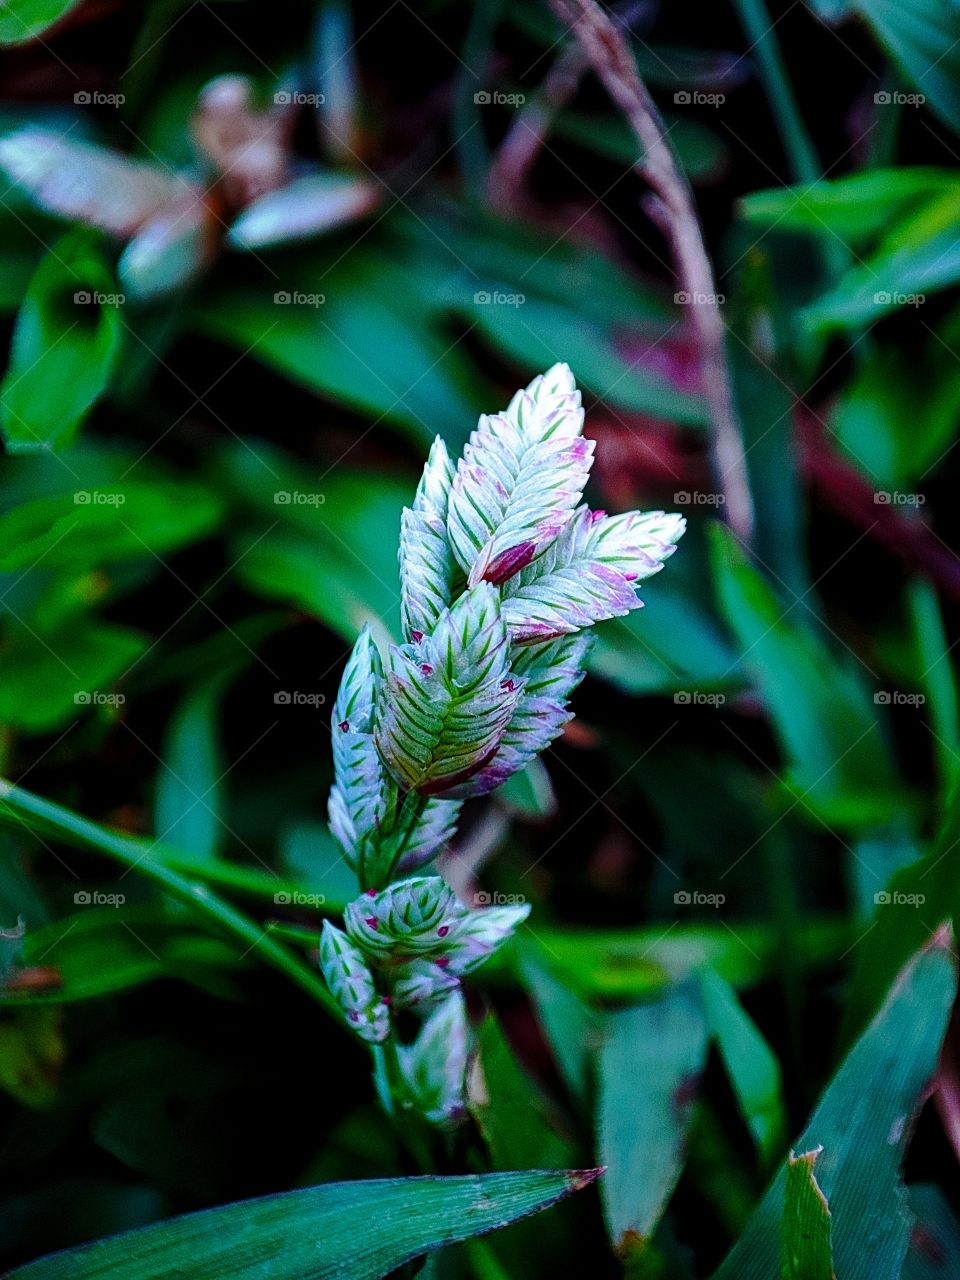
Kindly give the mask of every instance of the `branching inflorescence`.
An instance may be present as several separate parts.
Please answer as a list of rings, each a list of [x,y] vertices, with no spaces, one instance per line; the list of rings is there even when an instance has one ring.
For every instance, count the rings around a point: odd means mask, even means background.
[[[637,584],[660,570],[686,527],[683,517],[659,512],[609,516],[579,504],[592,461],[593,441],[584,438],[582,401],[568,366],[559,363],[516,395],[503,413],[482,417],[455,466],[440,437],[434,442],[411,508],[403,510],[399,550],[403,643],[391,646],[384,664],[368,629],[359,636],[343,674],[332,722],[335,781],[329,799],[330,826],[365,892],[346,908],[343,931],[327,921],[319,948],[322,972],[349,1025],[364,1041],[391,1048],[396,1069],[391,1087],[433,1123],[450,1124],[462,1114],[469,1031],[460,984],[507,940],[530,911],[526,904],[467,909],[439,875],[413,875],[440,852],[455,832],[463,800],[491,792],[552,742],[572,715],[567,703],[584,674],[592,624],[638,608]],[[396,1016],[409,1008],[424,1019],[412,1042],[399,1042]]]

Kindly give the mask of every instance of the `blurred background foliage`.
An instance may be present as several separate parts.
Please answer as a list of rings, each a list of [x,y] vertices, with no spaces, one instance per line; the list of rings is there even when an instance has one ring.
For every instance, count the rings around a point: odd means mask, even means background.
[[[955,501],[960,345],[960,10],[939,0],[673,5],[639,3],[614,9],[696,196],[716,274],[757,525],[749,547],[725,528],[699,359],[664,238],[644,212],[634,139],[550,9],[531,0],[291,3],[278,12],[254,0],[9,0],[0,13],[0,296],[8,353],[0,394],[0,758],[6,777],[124,836],[128,853],[217,890],[311,962],[320,912],[335,912],[355,891],[324,824],[330,765],[327,714],[347,649],[364,621],[385,641],[398,631],[397,528],[434,434],[458,450],[478,418],[557,359],[575,370],[598,446],[592,506],[686,509],[690,530],[641,612],[605,625],[567,735],[501,797],[470,804],[458,850],[486,889],[529,897],[532,923],[477,996],[483,1076],[470,1133],[449,1150],[447,1172],[608,1164],[601,1189],[507,1232],[433,1256],[436,1276],[709,1275],[744,1232],[722,1276],[772,1275],[782,1199],[800,1217],[816,1208],[801,1170],[759,1199],[829,1080],[806,1150],[838,1137],[834,1254],[840,1276],[960,1275],[953,1031],[907,1158],[912,1236],[896,1168],[924,1082],[934,1069],[956,974],[930,951],[838,1076],[836,1069],[908,958],[953,911],[960,868],[947,804],[960,758],[953,658],[960,588]],[[371,1102],[364,1052],[278,974],[137,872],[112,866],[61,823],[11,807],[3,810],[0,907],[6,970],[0,1038],[4,1263],[202,1206],[295,1186],[415,1171]],[[876,1191],[872,1220],[843,1179]]]

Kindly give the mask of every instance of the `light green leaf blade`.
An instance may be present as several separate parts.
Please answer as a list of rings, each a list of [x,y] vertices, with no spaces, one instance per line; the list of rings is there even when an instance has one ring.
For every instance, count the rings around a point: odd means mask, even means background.
[[[496,1017],[491,1012],[478,1031],[478,1052],[484,1087],[482,1097],[474,1097],[470,1107],[481,1129],[497,1169],[506,1169],[534,1161],[546,1168],[564,1168],[576,1155],[569,1140],[564,1138],[550,1121],[543,1094],[518,1061]]]
[[[98,566],[133,559],[153,559],[211,533],[223,514],[224,502],[211,490],[196,485],[124,480],[103,489],[86,489],[27,502],[0,516],[0,572],[28,569],[42,557],[45,569]]]
[[[13,623],[0,650],[0,721],[29,733],[49,732],[92,710],[111,715],[124,699],[111,690],[145,649],[149,640],[141,633],[127,627],[81,617],[41,636]],[[25,689],[30,691],[30,697],[22,696]]]
[[[839,237],[856,250],[888,230],[893,220],[937,195],[959,189],[957,174],[950,170],[919,166],[867,171],[815,184],[762,190],[750,194],[741,201],[740,211],[748,222],[784,230],[809,232],[828,239]]]
[[[831,1240],[831,1216],[828,1203],[816,1179],[814,1166],[823,1149],[818,1148],[796,1156],[791,1153],[787,1163],[783,1227],[784,1241],[784,1280],[834,1280]]]
[[[9,1280],[161,1280],[172,1275],[203,1275],[206,1280],[378,1280],[411,1259],[455,1241],[486,1233],[546,1208],[592,1181],[599,1171],[538,1171],[455,1177],[429,1177],[326,1184],[190,1214],[44,1258],[9,1273]]]
[[[35,39],[78,5],[81,0],[7,0],[0,15],[0,45],[16,45]]]
[[[700,976],[705,1013],[742,1113],[764,1163],[781,1152],[786,1133],[786,1114],[780,1065],[766,1041],[740,1003],[731,985],[713,970],[707,970]]]
[[[811,625],[804,621],[805,607],[796,601],[783,603],[726,529],[714,524],[712,551],[719,599],[728,622],[744,649],[743,663],[755,675],[790,767],[788,782],[801,814],[807,807],[828,822],[850,824],[871,823],[889,815],[898,795],[878,709],[873,703],[851,661],[837,657]]]

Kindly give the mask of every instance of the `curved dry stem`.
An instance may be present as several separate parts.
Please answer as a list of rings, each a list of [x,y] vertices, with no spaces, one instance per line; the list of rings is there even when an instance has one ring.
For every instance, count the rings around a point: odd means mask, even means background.
[[[630,125],[642,148],[635,166],[652,189],[653,197],[647,208],[670,242],[679,286],[691,296],[691,319],[701,352],[704,383],[712,427],[712,463],[718,487],[724,495],[727,519],[741,540],[750,546],[755,519],[741,435],[726,358],[724,326],[716,299],[715,282],[690,187],[670,147],[660,115],[641,78],[621,30],[595,0],[549,0],[553,10],[572,31],[587,60]]]

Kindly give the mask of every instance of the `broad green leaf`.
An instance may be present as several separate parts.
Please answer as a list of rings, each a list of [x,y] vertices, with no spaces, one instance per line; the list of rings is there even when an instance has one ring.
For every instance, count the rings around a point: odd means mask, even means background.
[[[496,1017],[490,1013],[477,1032],[480,1076],[474,1089],[470,1108],[480,1127],[497,1169],[527,1167],[533,1162],[545,1168],[564,1168],[576,1155],[569,1140],[563,1138],[550,1118],[544,1096],[517,1060]]]
[[[902,220],[897,221],[873,253],[857,262],[840,280],[831,291],[800,314],[800,320],[815,333],[870,325],[892,310],[904,307],[922,308],[930,294],[956,284],[960,277],[960,246],[955,235],[960,199],[960,190],[955,188]]]
[[[7,0],[0,15],[0,45],[15,45],[34,40],[79,5],[80,0]]]
[[[812,585],[805,550],[806,529],[803,493],[789,377],[777,343],[777,322],[784,305],[765,256],[748,252],[739,266],[734,286],[739,299],[732,311],[729,359],[744,439],[744,448],[755,514],[754,545],[757,558],[788,591],[801,595]]]
[[[798,1155],[790,1154],[786,1166],[783,1228],[784,1242],[784,1280],[835,1280],[831,1243],[831,1215],[829,1205],[817,1182],[815,1171],[816,1161],[822,1153],[822,1147]]]
[[[805,606],[797,601],[783,603],[759,571],[752,567],[729,531],[716,524],[712,527],[715,574],[719,600],[728,623],[742,645],[744,666],[754,673],[790,768],[786,780],[802,812],[806,805],[826,821],[854,825],[874,822],[889,814],[897,802],[893,770],[878,713],[851,662],[835,657],[819,634],[804,620]]]
[[[219,522],[225,505],[214,491],[193,484],[121,480],[101,489],[78,488],[76,492],[29,501],[0,517],[0,571],[24,570],[42,558],[46,570],[67,566],[87,568],[130,559],[146,559],[149,563],[185,544],[207,536]]]
[[[642,609],[608,622],[598,629],[589,664],[591,671],[625,692],[632,694],[721,691],[742,684],[742,676],[738,656],[722,634],[715,619],[689,597],[658,581]]]
[[[183,975],[198,968],[224,969],[237,966],[240,952],[220,939],[205,936],[180,918],[167,916],[157,909],[132,905],[124,900],[123,886],[112,883],[101,888],[93,886],[75,891],[74,898],[80,908],[73,915],[27,931],[22,963],[39,968],[42,976],[49,972],[49,982],[16,985],[0,994],[0,1003],[10,1006],[69,1003],[106,996],[164,977]],[[118,898],[116,905],[98,905],[103,899]]]
[[[469,1108],[485,1140],[494,1170],[530,1167],[565,1168],[577,1159],[577,1150],[569,1135],[561,1131],[559,1117],[552,1114],[550,1099],[519,1062],[496,1016],[491,1013],[484,1020],[477,1032],[477,1058],[471,1071]],[[577,1221],[569,1210],[545,1233],[537,1223],[523,1223],[491,1241],[489,1246],[511,1275],[557,1275],[566,1266],[577,1243]]]
[[[701,974],[701,987],[704,1010],[712,1035],[715,1039],[735,1096],[765,1166],[782,1151],[786,1135],[786,1113],[780,1064],[755,1024],[743,1008],[729,983],[714,971],[707,969]]]
[[[699,1000],[693,988],[677,988],[651,1003],[609,1015],[599,1058],[598,1140],[600,1157],[607,1170],[600,1188],[608,1232],[613,1247],[621,1254],[640,1254],[647,1246],[681,1174],[687,1130],[691,1122],[698,1081],[706,1060],[708,1032]]]
[[[936,945],[920,953],[900,974],[882,1008],[842,1064],[794,1147],[800,1152],[823,1147],[817,1162],[817,1179],[833,1216],[833,1251],[837,1275],[845,1280],[868,1280],[898,1276],[909,1244],[911,1225],[899,1174],[915,1114],[936,1063],[956,989],[956,967],[946,946]],[[716,1274],[713,1280],[767,1280],[780,1274],[786,1171],[782,1168],[738,1241]]]
[[[917,166],[892,169],[869,170],[811,185],[783,187],[753,192],[741,201],[740,209],[747,222],[786,230],[805,231],[827,238],[837,237],[856,251],[888,231],[895,219],[943,194],[960,192],[960,180],[954,170]]]
[[[383,421],[396,426],[421,447],[429,445],[438,431],[450,442],[460,442],[479,413],[474,376],[463,352],[411,297],[410,282],[376,251],[372,241],[327,261],[303,260],[269,293],[232,291],[210,295],[195,319],[201,330],[230,344],[298,384],[357,412],[364,426]],[[310,280],[309,291],[294,282]]]
[[[878,490],[913,491],[945,456],[956,435],[960,406],[960,389],[953,374],[954,357],[939,337],[932,337],[925,351],[912,353],[910,359],[894,345],[885,343],[872,349],[843,388],[830,417],[830,429],[840,445]]]
[[[354,544],[347,552],[335,537],[312,538],[277,528],[265,536],[253,535],[238,544],[237,575],[249,589],[265,599],[287,601],[317,617],[350,644],[363,625],[369,625],[380,643],[387,645],[393,638],[392,631],[399,627],[399,595],[391,578],[384,577],[380,571],[383,554],[371,558],[363,557]]]
[[[634,1000],[663,991],[667,986],[709,966],[736,988],[749,987],[777,969],[779,935],[773,925],[736,921],[736,936],[724,925],[656,924],[635,930],[560,928],[536,923],[535,936],[542,945],[541,960],[581,999]],[[839,918],[805,921],[799,932],[799,962],[815,967],[833,962],[850,945],[850,927]]]
[[[327,1184],[189,1214],[44,1258],[9,1272],[9,1280],[95,1280],[164,1280],[175,1273],[201,1275],[207,1280],[348,1280],[378,1280],[414,1258],[453,1242],[489,1232],[550,1206],[594,1180],[598,1170],[583,1172],[528,1172],[456,1177],[430,1177]]]
[[[75,233],[59,240],[41,262],[31,280],[14,329],[9,365],[0,390],[0,420],[8,449],[15,453],[68,445],[91,408],[107,389],[121,344],[122,328],[119,312],[124,300],[94,242],[85,234]]]
[[[895,0],[853,0],[854,7],[869,23],[880,42],[891,55],[913,87],[923,95],[932,110],[956,132],[960,132],[960,10],[955,3],[938,0],[913,0],[908,6]]]
[[[13,623],[0,650],[0,721],[33,734],[51,731],[97,707],[112,712],[123,703],[123,695],[113,692],[113,686],[147,647],[147,638],[141,633],[120,625],[84,619],[67,620],[62,627],[40,635]]]

